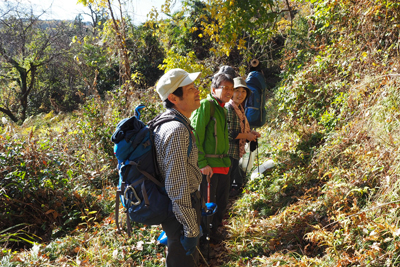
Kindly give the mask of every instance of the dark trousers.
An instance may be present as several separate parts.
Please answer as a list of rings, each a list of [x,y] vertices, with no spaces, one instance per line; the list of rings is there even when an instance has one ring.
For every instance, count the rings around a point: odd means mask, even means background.
[[[206,235],[208,228],[209,230],[209,225],[210,221],[212,225],[212,231],[216,231],[218,227],[222,222],[222,220],[226,212],[229,199],[230,185],[230,179],[229,174],[220,174],[214,173],[210,180],[210,202],[216,203],[218,207],[216,213],[211,216],[207,216],[203,217],[202,224],[203,231]],[[205,202],[207,202],[207,180],[205,175],[203,175],[203,179],[201,185],[201,194]]]
[[[243,185],[244,181],[242,171],[240,167],[239,166],[239,160],[232,157],[230,157],[231,161],[231,165],[229,175],[230,173],[230,178],[231,186],[234,187],[239,188]]]
[[[180,241],[180,238],[183,234],[183,224],[179,223],[175,216],[168,219],[162,223],[162,227],[165,232],[167,236],[168,244],[168,250],[166,258],[166,267],[188,267],[197,266],[199,261],[199,256],[197,248],[192,255],[187,256],[185,251]],[[198,225],[200,225],[201,215],[201,201],[199,191],[191,194],[193,208],[195,208],[197,213],[197,219]]]

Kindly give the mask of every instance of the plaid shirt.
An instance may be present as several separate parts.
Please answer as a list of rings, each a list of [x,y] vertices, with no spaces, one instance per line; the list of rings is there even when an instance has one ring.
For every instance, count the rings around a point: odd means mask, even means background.
[[[233,158],[239,160],[239,139],[236,139],[237,135],[241,133],[240,120],[235,111],[235,110],[229,102],[224,105],[227,110],[228,134],[229,134],[229,148],[228,155]]]
[[[192,148],[189,157],[187,156],[190,140],[189,138],[190,134],[186,126],[177,121],[172,121],[163,124],[155,129],[155,146],[157,154],[157,159],[162,176],[165,181],[165,187],[168,195],[172,202],[172,209],[178,221],[183,225],[184,233],[185,237],[195,237],[199,235],[200,231],[196,221],[197,219],[196,210],[192,207],[191,194],[197,190],[202,180],[202,176],[200,170],[197,165],[198,157],[198,150],[196,145],[194,136],[192,134]],[[174,109],[168,109],[164,114],[179,114],[190,126],[190,120]]]

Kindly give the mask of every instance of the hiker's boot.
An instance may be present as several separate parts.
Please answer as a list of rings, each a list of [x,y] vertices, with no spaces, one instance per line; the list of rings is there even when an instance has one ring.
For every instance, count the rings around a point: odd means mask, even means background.
[[[207,243],[202,243],[204,244],[200,244],[200,251],[203,256],[206,260],[213,259],[217,256],[216,255],[215,251],[211,245]],[[202,258],[200,254],[200,262]]]
[[[237,196],[241,193],[241,189],[239,188],[233,188],[230,190],[229,197],[233,198]]]
[[[226,236],[221,233],[217,231],[212,231],[210,234],[210,242],[213,244],[219,244],[226,239]]]

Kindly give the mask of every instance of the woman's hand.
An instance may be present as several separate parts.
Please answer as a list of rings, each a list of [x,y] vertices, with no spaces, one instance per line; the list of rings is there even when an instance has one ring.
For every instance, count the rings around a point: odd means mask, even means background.
[[[257,138],[261,137],[261,134],[255,131],[251,131],[252,134],[253,132],[254,136],[255,134]]]
[[[246,134],[246,139],[249,141],[256,141],[257,139],[257,135],[255,135],[255,134],[251,132]]]

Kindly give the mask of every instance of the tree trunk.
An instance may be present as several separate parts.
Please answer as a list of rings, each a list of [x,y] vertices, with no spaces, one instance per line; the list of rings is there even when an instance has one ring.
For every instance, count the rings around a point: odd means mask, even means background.
[[[0,107],[0,112],[1,112],[7,115],[10,119],[16,123],[17,121],[18,123],[18,118],[8,109],[7,109]]]

